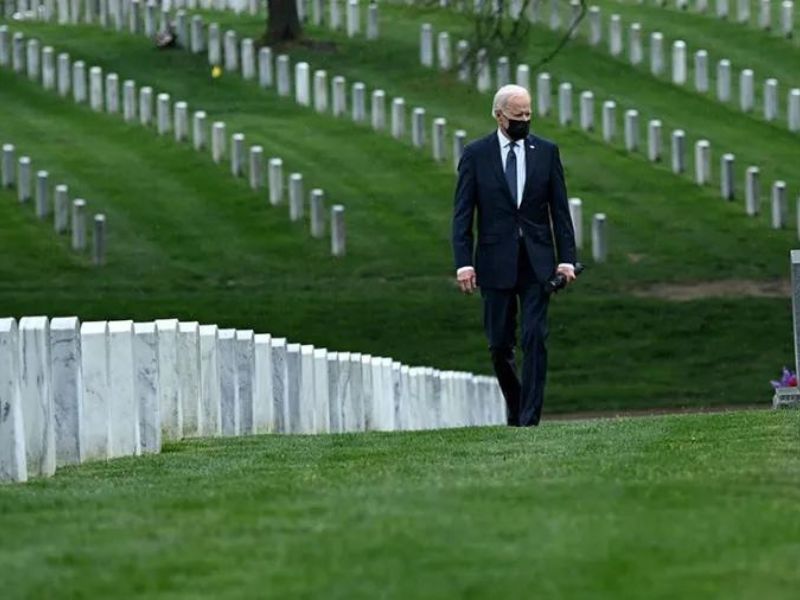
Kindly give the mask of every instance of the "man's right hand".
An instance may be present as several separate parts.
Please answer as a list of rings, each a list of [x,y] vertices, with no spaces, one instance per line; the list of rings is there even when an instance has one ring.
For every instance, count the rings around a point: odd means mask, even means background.
[[[462,292],[466,294],[472,294],[477,288],[476,274],[474,268],[470,267],[464,267],[466,268],[459,269],[457,273],[457,278],[458,284]]]

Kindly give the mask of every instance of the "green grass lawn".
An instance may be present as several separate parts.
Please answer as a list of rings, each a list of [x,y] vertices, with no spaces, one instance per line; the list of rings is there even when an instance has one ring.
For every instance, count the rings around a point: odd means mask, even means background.
[[[264,436],[223,440],[198,440],[174,445],[161,455],[62,469],[54,478],[0,488],[0,550],[4,599],[57,597],[240,598],[509,598],[794,598],[800,581],[797,557],[800,552],[798,413],[770,411],[544,424],[537,431],[492,428],[415,433],[293,437]]]
[[[7,117],[0,122],[0,140],[11,140],[80,196],[109,216],[109,265],[98,272],[74,255],[9,192],[0,193],[0,313],[79,314],[84,320],[102,318],[151,319],[168,315],[260,330],[329,348],[392,356],[404,362],[487,372],[489,367],[477,298],[461,298],[454,290],[448,237],[453,178],[451,162],[438,166],[423,152],[345,120],[321,116],[231,76],[212,81],[204,56],[155,51],[147,40],[90,27],[59,27],[29,23],[13,25],[62,51],[173,95],[228,122],[228,132],[245,131],[248,142],[264,145],[266,156],[283,156],[287,172],[304,172],[307,188],[324,187],[330,203],[346,204],[350,255],[340,262],[329,257],[328,242],[311,240],[305,224],[289,224],[287,207],[268,208],[265,191],[256,193],[231,178],[227,167],[141,128],[60,100],[19,76],[0,70],[0,101]],[[747,219],[740,205],[721,202],[714,186],[703,190],[684,178],[574,129],[562,129],[547,119],[536,122],[537,131],[561,144],[571,195],[584,197],[586,214],[604,210],[611,220],[611,255],[608,265],[591,265],[577,289],[553,304],[549,409],[560,410],[766,401],[770,395],[767,380],[792,359],[789,302],[782,299],[727,298],[680,303],[634,297],[630,289],[664,281],[691,283],[731,278],[763,280],[785,277],[796,232],[768,230],[766,219]],[[381,6],[394,25],[379,45],[333,37],[339,48],[332,54],[293,47],[290,54],[353,80],[363,80],[429,109],[429,116],[446,115],[451,127],[464,126],[473,138],[491,129],[488,97],[416,66],[418,21],[415,11]],[[735,129],[756,139],[753,155],[770,152],[760,138],[765,124],[743,118],[733,127],[722,118],[710,138]],[[630,72],[630,85],[641,107],[661,96],[663,83],[642,81],[640,93]],[[259,20],[215,15],[256,34]],[[788,142],[776,134],[774,152],[787,152]],[[575,70],[586,57],[581,54],[571,58]],[[435,18],[458,19],[437,11]]]

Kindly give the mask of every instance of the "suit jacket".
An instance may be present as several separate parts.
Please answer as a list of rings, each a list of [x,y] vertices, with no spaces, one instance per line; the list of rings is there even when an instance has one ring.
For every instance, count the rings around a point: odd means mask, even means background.
[[[556,266],[556,249],[560,263],[576,263],[576,252],[574,234],[558,147],[552,142],[533,135],[526,136],[525,147],[526,180],[521,203],[517,206],[505,178],[497,132],[493,133],[466,146],[458,166],[458,178],[455,195],[452,239],[456,268],[475,266],[478,285],[488,288],[509,289],[516,285],[519,250],[519,233],[521,229],[534,273],[542,284],[554,274]],[[477,210],[478,242],[473,262],[474,235],[472,223]]]

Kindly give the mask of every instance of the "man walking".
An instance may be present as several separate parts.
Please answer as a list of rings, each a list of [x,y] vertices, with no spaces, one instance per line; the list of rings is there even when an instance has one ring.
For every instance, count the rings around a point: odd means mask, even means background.
[[[471,294],[479,286],[483,300],[484,326],[495,372],[507,403],[507,421],[510,426],[538,426],[542,410],[547,364],[546,349],[548,296],[543,285],[557,270],[569,283],[575,279],[576,249],[563,172],[558,149],[554,143],[530,134],[531,100],[527,89],[514,85],[500,87],[494,98],[492,112],[497,124],[497,130],[467,146],[459,162],[453,221],[453,246],[459,287],[465,293]],[[514,353],[518,311],[521,317],[522,381],[518,378]],[[474,254],[473,218],[477,211],[477,247]]]

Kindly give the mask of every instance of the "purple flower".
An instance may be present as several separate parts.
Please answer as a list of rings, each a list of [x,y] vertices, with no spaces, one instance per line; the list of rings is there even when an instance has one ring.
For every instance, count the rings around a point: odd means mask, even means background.
[[[781,378],[779,381],[773,380],[769,383],[776,389],[782,387],[797,387],[798,384],[797,377],[791,370],[784,366]]]

